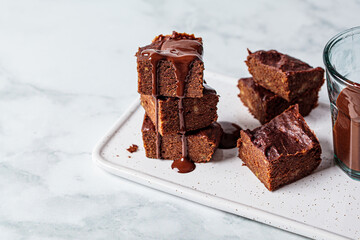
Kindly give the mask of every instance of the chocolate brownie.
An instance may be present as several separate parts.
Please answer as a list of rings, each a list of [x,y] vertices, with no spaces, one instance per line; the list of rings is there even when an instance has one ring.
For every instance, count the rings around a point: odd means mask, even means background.
[[[136,54],[137,59],[138,81],[138,93],[146,95],[155,95],[173,97],[179,97],[178,87],[179,82],[184,82],[184,97],[203,97],[203,77],[204,65],[202,59],[203,47],[201,38],[197,38],[193,35],[182,33],[173,32],[173,34],[164,36],[160,35],[153,40],[151,44],[140,48]]]
[[[183,98],[184,116],[186,131],[194,130],[206,127],[217,120],[217,105],[219,98],[215,90],[206,85],[205,85],[203,98]],[[172,133],[180,133],[180,125],[178,105],[179,99],[170,97],[160,97],[158,101],[158,130],[161,135]],[[140,95],[141,103],[150,119],[155,123],[155,99],[150,95]]]
[[[308,126],[298,110],[298,106],[294,105],[289,108],[266,124],[253,130],[242,130],[240,139],[238,140],[239,156],[242,160],[267,188],[271,191],[275,190],[284,185],[295,181],[308,175],[317,168],[321,161],[321,148],[318,139]]]
[[[258,84],[251,78],[243,78],[239,79],[238,83],[238,87],[240,90],[240,94],[238,95],[245,106],[248,107],[250,113],[263,124],[269,121],[281,113],[288,108],[288,107],[297,103],[299,106],[299,111],[302,116],[306,116],[310,113],[312,109],[316,107],[318,102],[318,97],[319,87],[313,89],[309,89],[299,97],[289,102],[279,96],[264,88]]]
[[[187,141],[188,157],[191,161],[196,162],[208,162],[212,157],[219,144],[221,138],[222,130],[219,124],[215,122],[211,124],[207,127],[199,130],[186,132],[185,136]],[[161,137],[160,144],[160,151],[162,159],[167,159],[176,160],[182,158],[182,142],[180,134],[168,134]],[[142,134],[146,156],[150,158],[156,158],[156,136],[155,127],[149,117],[145,113],[142,129]]]
[[[247,66],[255,81],[260,85],[288,101],[291,101],[297,98],[309,89],[315,89],[320,87],[324,81],[324,71],[321,67],[314,68],[306,63],[287,55],[278,52],[274,50],[266,51],[261,50],[253,53],[248,50],[249,54],[246,61]]]

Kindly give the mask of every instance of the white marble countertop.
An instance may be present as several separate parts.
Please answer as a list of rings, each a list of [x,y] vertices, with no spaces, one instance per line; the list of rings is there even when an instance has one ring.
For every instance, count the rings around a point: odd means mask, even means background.
[[[322,50],[328,39],[340,31],[358,25],[360,21],[360,1],[242,1],[126,1],[69,1],[1,0],[0,5],[0,222],[0,239],[214,239],[304,239],[300,236],[174,197],[113,176],[95,167],[91,160],[91,151],[97,141],[119,117],[138,95],[136,91],[137,79],[136,64],[134,54],[139,46],[148,44],[155,35],[173,31],[190,32],[203,37],[205,53],[204,61],[207,70],[237,77],[248,76],[244,62],[247,49],[276,49],[305,60],[315,66],[322,66]]]

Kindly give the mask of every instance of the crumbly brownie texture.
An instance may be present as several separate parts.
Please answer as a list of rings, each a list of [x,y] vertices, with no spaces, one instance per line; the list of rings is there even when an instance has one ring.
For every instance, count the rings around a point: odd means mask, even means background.
[[[183,101],[185,126],[187,131],[190,131],[206,127],[217,120],[217,105],[219,98],[215,90],[205,85],[203,98],[184,98]],[[158,99],[158,129],[161,135],[180,132],[180,125],[178,105],[179,98],[163,97]],[[155,123],[155,99],[149,95],[140,95],[141,103],[152,122]]]
[[[309,89],[315,89],[320,87],[324,81],[324,71],[321,67],[313,68],[307,64],[297,59],[273,50],[267,51],[261,50],[253,53],[248,50],[249,54],[246,61],[247,66],[255,81],[260,85],[288,101],[291,101],[297,98]]]
[[[249,130],[241,131],[241,136],[238,141],[239,152],[239,156],[242,160],[267,188],[271,191],[275,190],[284,185],[295,181],[308,175],[317,168],[321,161],[321,148],[318,140],[315,135],[310,129],[301,115],[298,110],[298,106],[296,105],[289,108],[281,114],[276,117],[268,123],[260,127],[253,130]]]
[[[179,33],[175,32],[171,35],[165,35],[167,36],[159,35],[153,40],[151,44],[140,48],[136,54],[137,59],[138,81],[138,92],[141,94],[148,95],[152,95],[152,69],[153,67],[148,54],[142,54],[143,51],[149,49],[161,51],[166,50],[163,45],[168,41],[181,40],[189,40],[194,41],[200,44],[199,48],[197,50],[200,57],[194,60],[191,65],[187,76],[187,80],[185,84],[184,97],[190,97],[194,98],[203,96],[203,77],[204,65],[202,59],[202,54],[203,50],[202,45],[202,39],[185,33]],[[168,60],[160,60],[157,67],[158,81],[157,83],[158,87],[158,95],[172,97],[177,97],[177,79],[174,66],[172,62]],[[179,50],[187,50],[180,47],[179,45]]]
[[[212,157],[219,144],[222,134],[222,130],[219,124],[216,122],[205,128],[199,130],[187,132],[186,135],[188,150],[188,155],[189,159],[193,161],[198,163],[203,162],[208,162]],[[182,150],[181,135],[177,134],[168,134],[161,137],[161,158],[166,159],[176,160],[182,158]],[[155,128],[149,117],[145,115],[143,124],[142,129],[142,134],[146,156],[150,158],[156,158],[156,135]]]
[[[295,104],[299,104],[299,111],[302,116],[306,116],[310,113],[312,109],[316,107],[318,102],[318,97],[319,87],[314,89],[310,89],[297,98],[290,102],[289,102],[277,95],[259,85],[251,78],[241,78],[238,82],[238,87],[240,90],[240,94],[238,95],[245,106],[248,107],[250,113],[263,124],[269,121],[281,113],[285,110],[290,106]]]

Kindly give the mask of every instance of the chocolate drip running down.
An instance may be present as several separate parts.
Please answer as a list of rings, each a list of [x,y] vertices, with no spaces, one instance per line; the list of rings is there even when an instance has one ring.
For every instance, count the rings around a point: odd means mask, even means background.
[[[155,129],[157,133],[156,142],[156,157],[161,158],[160,148],[161,150],[161,136],[158,130],[158,96],[159,98],[158,89],[158,62],[165,60],[172,62],[175,69],[177,84],[176,94],[179,99],[178,109],[179,113],[180,130],[182,145],[182,158],[173,161],[172,167],[177,169],[179,173],[185,173],[190,172],[195,169],[195,164],[188,158],[187,141],[185,133],[186,133],[186,127],[184,117],[183,99],[185,95],[185,86],[189,73],[193,61],[197,59],[202,60],[201,56],[202,52],[202,44],[196,40],[182,39],[175,39],[177,33],[174,31],[172,36],[164,40],[161,45],[160,50],[148,49],[144,50],[141,54],[144,56],[149,56],[152,66],[152,95],[155,100]]]

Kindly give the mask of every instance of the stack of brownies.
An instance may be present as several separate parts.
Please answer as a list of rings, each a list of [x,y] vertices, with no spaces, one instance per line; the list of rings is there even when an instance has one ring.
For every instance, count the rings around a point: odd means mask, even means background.
[[[278,52],[274,50],[266,51],[261,50],[253,53],[248,50],[249,54],[246,61],[249,71],[252,76],[251,78],[241,78],[238,82],[238,86],[240,90],[239,97],[246,107],[247,106],[251,114],[263,124],[269,121],[273,118],[281,113],[290,106],[295,104],[299,104],[299,110],[302,116],[306,116],[317,106],[318,98],[318,93],[324,81],[324,71],[321,67],[313,68],[308,64],[290,56]]]
[[[290,183],[310,174],[321,163],[321,147],[317,138],[302,117],[308,114],[317,104],[319,90],[324,81],[324,70],[320,67],[314,68],[299,60],[272,50],[270,51],[258,51],[254,53],[249,52],[246,63],[253,78],[240,78],[238,85],[240,92],[239,97],[252,114],[264,125],[252,130],[241,130],[241,135],[238,141],[239,156],[242,160],[267,188],[271,191],[275,190],[282,186]]]
[[[145,110],[142,132],[145,151],[148,158],[169,159],[175,160],[171,167],[183,173],[192,171],[195,167],[194,162],[209,162],[219,144],[222,132],[221,126],[217,122],[217,105],[219,98],[215,90],[206,85],[203,78],[204,64],[202,60],[203,48],[202,39],[189,34],[173,32],[173,35],[159,35],[148,45],[140,48],[136,54],[138,75],[138,91],[141,95],[141,104]]]

